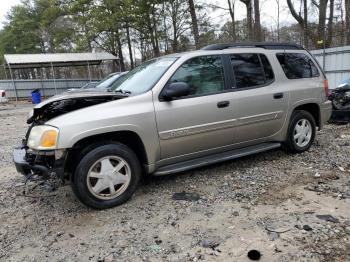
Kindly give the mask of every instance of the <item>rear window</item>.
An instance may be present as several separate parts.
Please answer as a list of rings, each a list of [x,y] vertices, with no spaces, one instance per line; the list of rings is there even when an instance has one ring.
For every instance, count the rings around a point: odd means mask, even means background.
[[[319,72],[313,61],[306,55],[301,53],[277,53],[276,55],[278,60],[282,67],[285,74],[288,79],[295,79],[308,78],[317,77],[319,76]]]
[[[269,82],[273,81],[274,77],[273,71],[271,66],[268,60],[265,55],[259,54],[250,54],[244,53],[246,54],[234,54],[230,55],[231,64],[234,72],[235,80],[236,84],[236,88],[244,88],[255,87],[259,86],[264,85]]]

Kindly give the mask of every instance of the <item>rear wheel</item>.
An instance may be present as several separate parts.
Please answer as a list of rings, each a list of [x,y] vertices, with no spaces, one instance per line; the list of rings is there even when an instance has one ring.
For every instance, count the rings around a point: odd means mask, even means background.
[[[287,136],[287,140],[285,142],[285,146],[288,151],[292,153],[300,153],[308,150],[311,146],[314,140],[316,132],[316,125],[314,117],[308,112],[303,110],[297,110],[292,113]]]
[[[88,153],[81,159],[75,172],[73,183],[73,189],[79,200],[88,206],[97,209],[104,209],[113,207],[121,204],[129,200],[135,191],[140,180],[141,174],[140,164],[137,157],[133,151],[125,145],[117,143],[102,145],[94,149]]]

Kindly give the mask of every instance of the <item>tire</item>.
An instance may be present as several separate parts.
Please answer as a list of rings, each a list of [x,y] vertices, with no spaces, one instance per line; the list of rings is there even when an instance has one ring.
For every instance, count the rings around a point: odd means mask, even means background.
[[[307,151],[311,146],[315,138],[316,130],[316,123],[314,118],[309,112],[302,110],[295,110],[292,114],[288,129],[287,137],[284,145],[286,150],[291,153],[301,153]],[[308,126],[310,131],[308,133],[306,126]],[[305,127],[302,126],[305,122]],[[296,134],[300,134],[299,136]]]
[[[94,209],[105,209],[114,207],[122,204],[129,200],[137,189],[141,176],[141,168],[140,163],[135,153],[128,147],[120,143],[110,143],[96,147],[82,157],[75,171],[72,187],[73,191],[78,199],[84,204]]]

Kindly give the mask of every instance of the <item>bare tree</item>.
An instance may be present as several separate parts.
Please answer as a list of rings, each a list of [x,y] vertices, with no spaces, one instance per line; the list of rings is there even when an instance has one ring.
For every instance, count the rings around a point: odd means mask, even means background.
[[[314,40],[318,41],[321,40],[325,40],[324,37],[324,32],[326,24],[326,16],[328,0],[320,0],[318,5],[319,13],[319,18],[317,32],[317,39]]]
[[[188,0],[172,0],[174,1],[169,1],[166,5],[165,13],[168,18],[170,25],[171,23],[172,31],[172,46],[173,52],[178,52],[179,42],[180,37],[189,29],[189,16],[187,6],[184,2]]]
[[[312,40],[313,39],[317,38],[314,33],[310,30],[308,28],[307,13],[307,9],[306,10],[305,5],[307,8],[307,3],[306,0],[304,0],[304,16],[303,18],[299,12],[299,14],[297,13],[291,0],[287,0],[287,3],[290,11],[292,15],[298,23],[303,32],[304,39],[303,39],[305,47],[307,44],[307,40],[309,36]]]
[[[246,5],[247,13],[247,22],[248,40],[253,40],[253,25],[252,8],[252,1],[250,0],[239,0]]]
[[[231,24],[232,31],[232,38],[233,42],[236,42],[236,34],[235,17],[234,9],[235,5],[235,0],[227,0],[228,7],[231,19],[232,26]]]
[[[276,0],[277,8],[277,40],[279,43],[280,39],[280,0]]]
[[[308,40],[308,9],[308,5],[307,0],[303,0],[303,12],[304,20],[303,37],[304,45],[307,49],[309,47]]]
[[[234,12],[235,5],[235,1],[237,0],[227,0],[227,4],[228,6],[227,8],[225,7],[213,4],[209,4],[207,5],[214,9],[221,9],[229,13],[231,20],[231,27],[230,34],[234,43],[237,39],[236,25],[235,16],[235,10]]]
[[[199,33],[197,17],[195,7],[194,0],[188,0],[189,7],[189,11],[191,16],[192,26],[192,32],[193,32],[196,49],[200,49],[200,44]]]
[[[128,21],[127,21],[125,25],[126,35],[128,47],[130,62],[130,66],[132,70],[134,67],[134,61],[133,57],[131,41],[130,34],[130,27]]]
[[[328,27],[328,33],[326,43],[326,47],[330,47],[332,45],[333,37],[333,28],[334,12],[334,8],[335,2],[334,0],[330,0],[329,14]]]
[[[262,35],[260,19],[260,5],[259,0],[254,0],[254,19],[255,17],[254,26],[255,40],[257,41],[261,41],[262,39]]]
[[[350,0],[345,0],[345,32],[344,32],[346,35],[346,44],[349,45],[350,45]]]

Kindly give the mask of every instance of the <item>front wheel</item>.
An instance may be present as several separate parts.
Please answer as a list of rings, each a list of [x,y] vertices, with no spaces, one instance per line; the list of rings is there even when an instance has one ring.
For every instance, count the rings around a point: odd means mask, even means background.
[[[285,142],[285,146],[287,150],[292,153],[301,153],[308,150],[311,146],[314,140],[316,132],[316,125],[314,117],[308,112],[303,110],[297,110],[292,113],[291,119],[288,130],[287,138]]]
[[[113,207],[121,204],[129,200],[135,191],[140,180],[141,174],[140,164],[137,157],[133,151],[125,145],[118,143],[113,143],[100,146],[92,150],[82,158],[78,165],[74,176],[73,185],[73,190],[78,199],[86,205],[95,209],[104,209]]]

